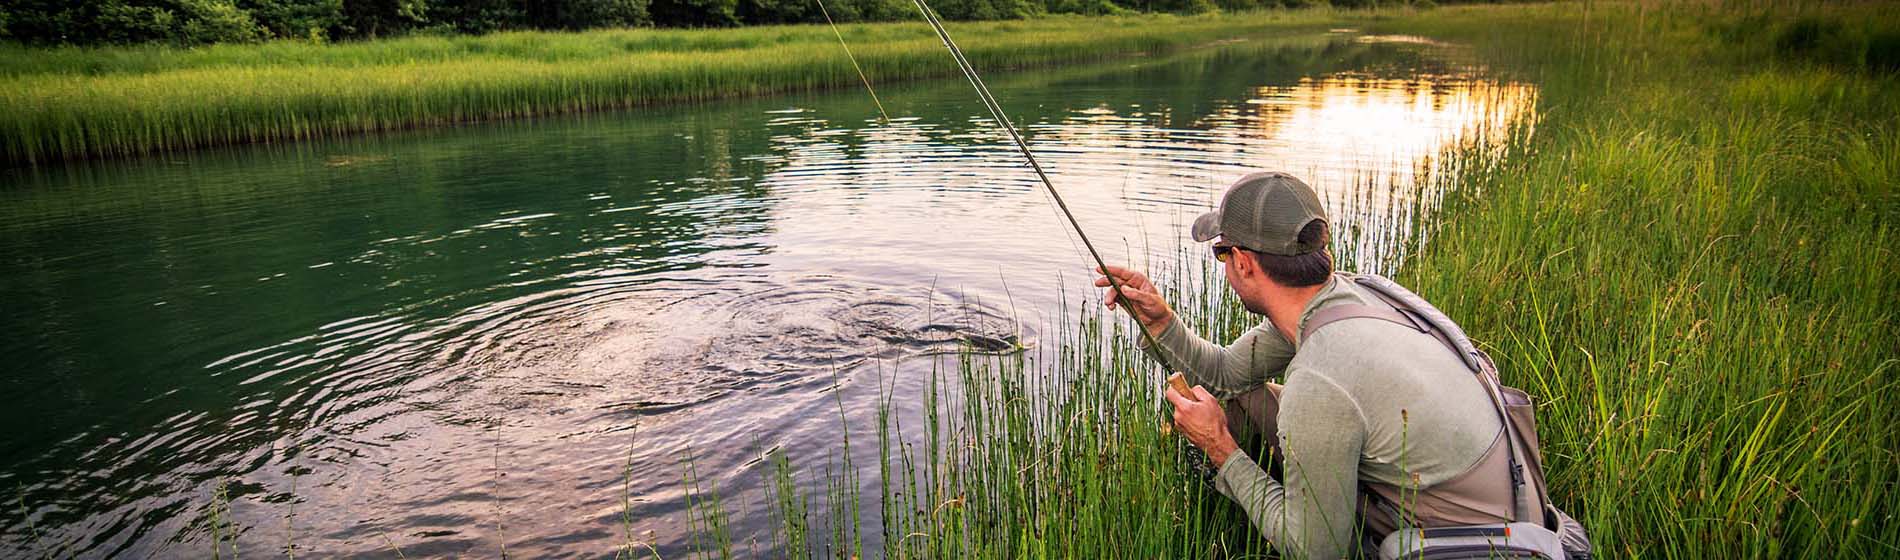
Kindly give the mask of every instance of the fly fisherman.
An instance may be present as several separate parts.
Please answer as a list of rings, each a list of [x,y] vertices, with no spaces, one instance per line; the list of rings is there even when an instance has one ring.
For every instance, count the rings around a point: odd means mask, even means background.
[[[1139,343],[1150,355],[1187,376],[1193,397],[1167,389],[1176,427],[1218,467],[1215,487],[1242,507],[1257,530],[1287,557],[1321,559],[1362,556],[1399,527],[1447,527],[1534,521],[1547,525],[1540,471],[1534,486],[1513,483],[1512,468],[1517,467],[1493,393],[1462,357],[1433,334],[1394,320],[1362,320],[1362,309],[1395,309],[1355,275],[1335,272],[1329,249],[1329,225],[1317,195],[1307,184],[1283,172],[1247,174],[1228,189],[1218,210],[1200,216],[1191,227],[1195,242],[1213,242],[1213,257],[1223,264],[1226,280],[1247,310],[1267,318],[1223,348],[1186,328],[1143,273],[1108,266],[1124,292],[1106,297],[1111,308],[1123,301],[1153,340]],[[1268,382],[1283,375],[1284,386]]]

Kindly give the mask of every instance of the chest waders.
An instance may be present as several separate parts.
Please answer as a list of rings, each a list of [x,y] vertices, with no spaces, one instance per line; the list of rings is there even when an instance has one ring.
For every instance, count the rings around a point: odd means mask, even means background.
[[[1423,298],[1382,276],[1366,274],[1353,276],[1351,281],[1379,297],[1386,305],[1339,304],[1315,311],[1302,328],[1302,342],[1329,324],[1351,319],[1375,319],[1395,323],[1431,335],[1456,354],[1482,384],[1502,424],[1498,439],[1472,468],[1431,488],[1411,489],[1365,481],[1362,492],[1383,515],[1367,515],[1367,522],[1375,531],[1388,534],[1379,547],[1379,558],[1397,560],[1448,560],[1490,558],[1529,558],[1553,560],[1577,560],[1591,557],[1591,546],[1582,525],[1550,503],[1542,469],[1532,401],[1524,391],[1501,385],[1494,362],[1468,339],[1462,329]]]

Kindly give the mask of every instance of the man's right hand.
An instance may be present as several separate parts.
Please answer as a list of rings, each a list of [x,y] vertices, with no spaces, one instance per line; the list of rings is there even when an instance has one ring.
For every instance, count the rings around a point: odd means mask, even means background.
[[[1111,289],[1104,296],[1105,305],[1111,309],[1124,301],[1137,320],[1150,335],[1158,337],[1174,319],[1174,314],[1156,288],[1144,274],[1121,267],[1107,266],[1106,271],[1122,289],[1120,295]],[[1098,287],[1110,287],[1109,277],[1105,276],[1096,279],[1094,285]]]

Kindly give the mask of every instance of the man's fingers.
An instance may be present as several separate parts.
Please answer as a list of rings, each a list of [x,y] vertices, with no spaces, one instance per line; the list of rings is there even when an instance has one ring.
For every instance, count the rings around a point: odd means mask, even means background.
[[[1177,416],[1180,409],[1188,405],[1189,401],[1172,387],[1166,387],[1164,390],[1164,397],[1176,408]]]
[[[1192,393],[1193,392],[1200,402],[1213,402],[1214,398],[1203,386],[1197,385],[1191,388]]]
[[[1125,289],[1125,297],[1130,304],[1142,308],[1154,308],[1159,301],[1159,296],[1151,292],[1129,289]]]
[[[1137,281],[1145,282],[1145,278],[1141,273],[1125,268],[1110,265],[1104,268],[1097,268],[1097,272],[1101,273],[1105,276],[1113,276],[1119,282],[1123,284],[1137,283]],[[1097,281],[1106,281],[1104,279]]]

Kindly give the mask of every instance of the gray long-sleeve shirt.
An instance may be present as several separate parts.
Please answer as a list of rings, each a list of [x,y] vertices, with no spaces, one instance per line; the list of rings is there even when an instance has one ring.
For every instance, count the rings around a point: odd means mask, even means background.
[[[1243,452],[1234,454],[1218,469],[1216,488],[1243,507],[1255,527],[1284,554],[1293,558],[1330,559],[1357,555],[1361,540],[1354,517],[1361,479],[1407,488],[1428,488],[1463,473],[1484,456],[1502,428],[1482,385],[1451,351],[1431,336],[1379,319],[1342,321],[1314,334],[1311,341],[1290,341],[1268,322],[1260,323],[1225,348],[1193,334],[1176,319],[1155,340],[1160,349],[1148,348],[1150,354],[1223,400],[1250,390],[1283,373],[1285,378],[1277,421],[1285,481],[1276,481]],[[1317,309],[1348,303],[1384,305],[1341,273],[1329,280],[1301,313],[1301,328]]]

